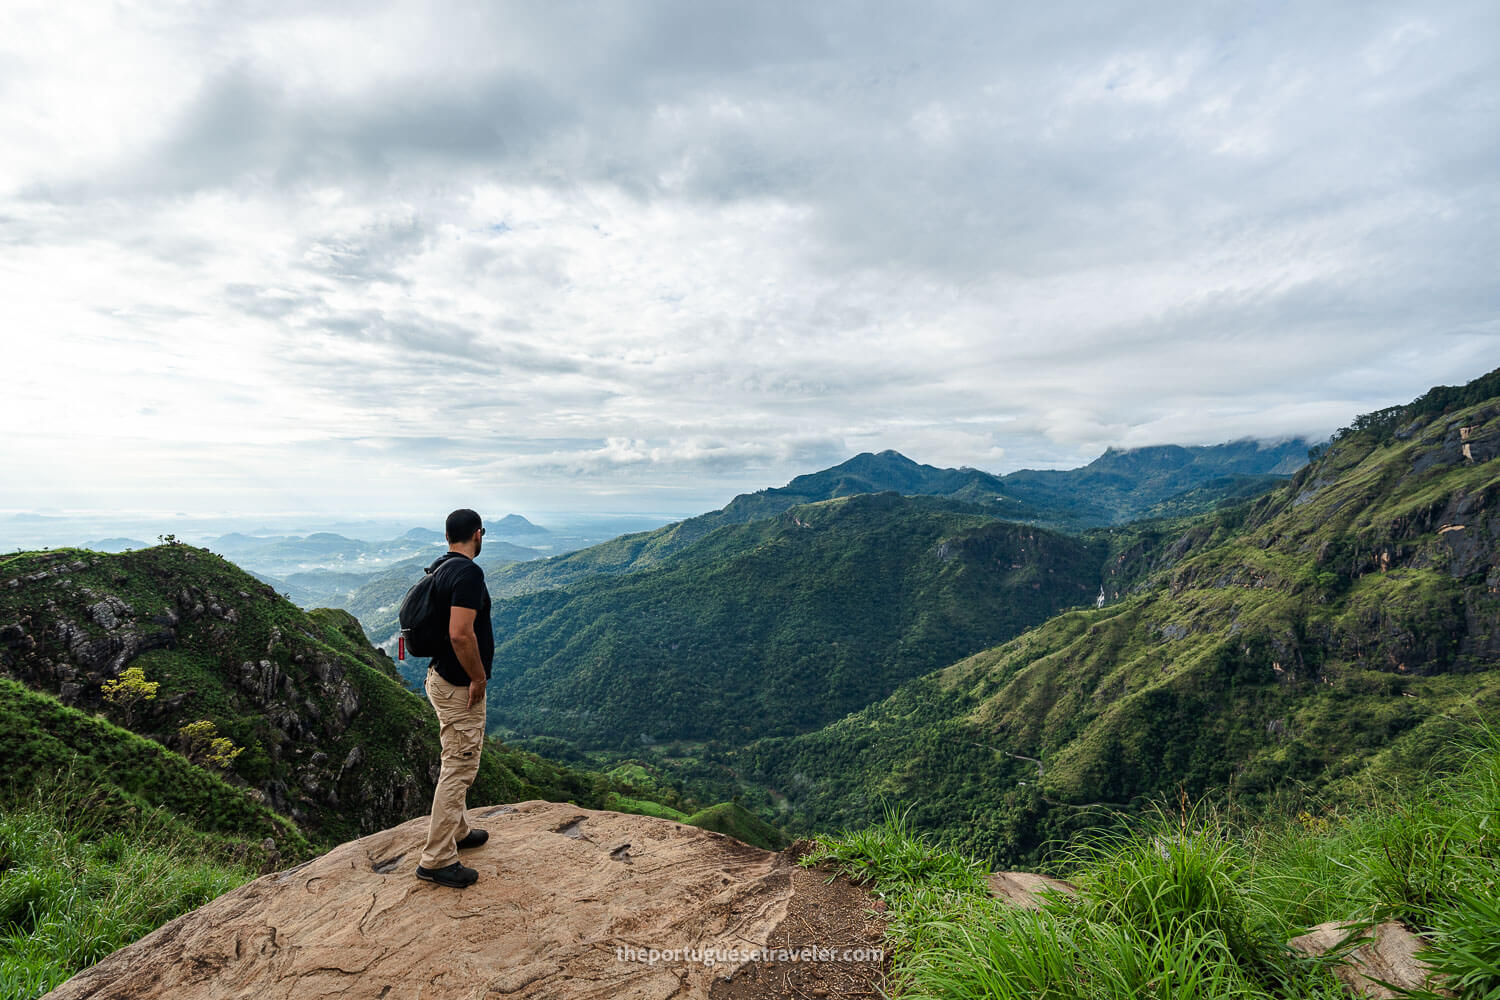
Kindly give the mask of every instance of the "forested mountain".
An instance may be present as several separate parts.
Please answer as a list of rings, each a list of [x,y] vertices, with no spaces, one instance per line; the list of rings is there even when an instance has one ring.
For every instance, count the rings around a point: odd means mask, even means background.
[[[1071,470],[1020,470],[1001,478],[1006,495],[1042,512],[1043,521],[1058,527],[1075,529],[1120,524],[1146,515],[1171,500],[1178,515],[1207,511],[1222,497],[1267,490],[1306,464],[1311,443],[1301,438],[1273,444],[1247,440],[1207,447],[1157,446],[1133,449],[1111,449],[1085,467]]]
[[[828,469],[796,477],[787,486],[739,495],[723,508],[648,532],[630,534],[565,555],[510,566],[489,576],[492,595],[507,596],[565,586],[597,574],[621,574],[647,568],[694,543],[719,527],[773,517],[797,505],[859,494],[893,491],[905,495],[937,496],[963,502],[998,518],[1072,531],[1121,523],[1146,514],[1190,514],[1212,509],[1221,499],[1242,497],[1267,490],[1305,463],[1309,445],[1304,439],[1272,444],[1245,441],[1198,447],[1162,446],[1110,451],[1085,467],[1064,471],[1021,471],[998,477],[972,468],[944,469],[917,463],[896,452],[864,453]]]
[[[1255,500],[1201,517],[1177,533],[1144,533],[1109,560],[1109,607],[1068,612],[1008,642],[904,685],[889,698],[814,733],[760,742],[730,762],[785,797],[793,822],[821,830],[878,819],[881,800],[912,804],[917,822],[993,859],[1033,858],[1042,842],[1168,791],[1230,794],[1241,804],[1317,790],[1335,797],[1363,773],[1397,776],[1421,771],[1455,728],[1500,711],[1500,378],[1499,370],[1463,387],[1435,389],[1413,403],[1361,417],[1287,484]]]
[[[882,492],[798,506],[774,517],[722,527],[651,569],[621,576],[601,575],[569,587],[495,602],[493,615],[498,641],[491,719],[527,735],[547,734],[595,746],[628,747],[646,739],[711,738],[734,742],[815,728],[882,697],[906,680],[1042,622],[1060,609],[1093,601],[1105,545],[1003,521],[955,501]]]
[[[501,540],[519,546],[549,546],[554,540],[554,534],[547,529],[533,523],[522,515],[511,513],[487,525],[486,544]],[[439,541],[443,540],[441,534],[436,532]]]

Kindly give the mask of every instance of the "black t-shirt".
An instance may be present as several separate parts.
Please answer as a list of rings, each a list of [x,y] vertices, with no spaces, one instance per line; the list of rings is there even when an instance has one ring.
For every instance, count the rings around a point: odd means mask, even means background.
[[[486,678],[491,676],[494,646],[493,631],[490,616],[491,603],[482,568],[461,553],[448,552],[433,565],[432,570],[436,575],[434,599],[437,607],[460,607],[476,610],[474,629]],[[454,685],[467,686],[471,680],[458,659],[449,640],[445,637],[438,653],[431,658],[430,664],[443,679]]]

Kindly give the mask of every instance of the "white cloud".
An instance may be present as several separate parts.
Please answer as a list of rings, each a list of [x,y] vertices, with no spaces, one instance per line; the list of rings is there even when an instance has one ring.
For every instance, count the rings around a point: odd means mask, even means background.
[[[1495,366],[1500,74],[1490,52],[1500,16],[1485,2],[1260,8],[946,5],[335,4],[10,5],[0,23],[0,297],[10,392],[0,422],[7,475],[0,506],[409,509],[478,491],[502,505],[650,507],[675,496],[683,514],[868,449],[896,448],[923,462],[1005,469],[1081,464],[1107,446],[1325,434],[1353,416]]]

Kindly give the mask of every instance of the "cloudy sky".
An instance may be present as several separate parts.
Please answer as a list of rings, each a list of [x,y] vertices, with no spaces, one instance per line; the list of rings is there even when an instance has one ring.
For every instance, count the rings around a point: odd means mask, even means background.
[[[451,508],[694,512],[867,450],[895,448],[920,461],[993,470],[1081,465],[1109,446],[1327,434],[1354,416],[1500,366],[1500,59],[1500,4],[1476,2],[1046,4],[661,3],[43,2],[0,7],[0,320],[8,389],[0,421],[0,508],[388,512]]]

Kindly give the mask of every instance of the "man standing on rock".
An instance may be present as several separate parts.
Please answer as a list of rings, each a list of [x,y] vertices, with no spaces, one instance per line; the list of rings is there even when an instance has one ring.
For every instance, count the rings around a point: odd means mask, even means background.
[[[478,772],[485,727],[487,681],[490,676],[494,645],[490,611],[491,604],[482,569],[473,561],[481,552],[484,530],[480,516],[474,510],[460,509],[449,514],[445,527],[449,550],[426,570],[434,575],[432,606],[448,609],[448,640],[431,659],[425,689],[440,722],[441,769],[433,800],[427,842],[416,873],[419,878],[455,888],[465,888],[477,881],[478,872],[459,863],[457,851],[480,846],[488,839],[488,832],[470,827],[465,816],[467,792]]]

